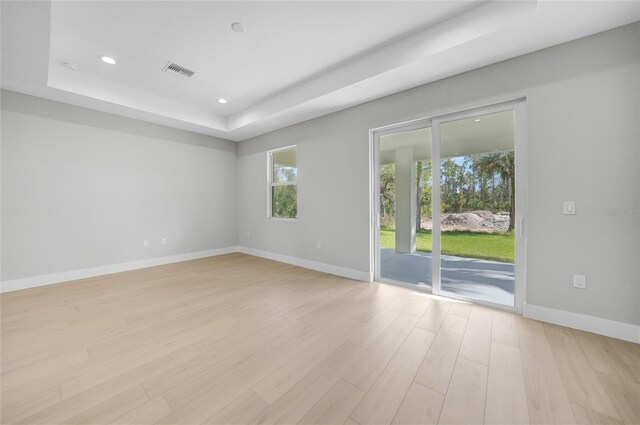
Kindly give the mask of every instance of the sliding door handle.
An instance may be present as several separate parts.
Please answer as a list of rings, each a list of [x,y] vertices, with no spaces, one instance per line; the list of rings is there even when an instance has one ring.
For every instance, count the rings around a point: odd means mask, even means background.
[[[517,218],[516,223],[516,228],[517,236],[522,237],[524,236],[524,218],[521,216]]]

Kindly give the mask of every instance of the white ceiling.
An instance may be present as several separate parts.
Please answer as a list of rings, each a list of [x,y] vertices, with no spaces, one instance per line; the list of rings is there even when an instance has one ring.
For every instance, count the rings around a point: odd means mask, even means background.
[[[2,88],[238,141],[302,121],[495,62],[639,20],[640,2],[540,2],[530,0],[517,2],[375,1],[346,2],[312,1],[275,2],[107,1],[2,1]],[[169,59],[196,72],[190,79],[160,71]],[[112,66],[100,62],[99,55],[113,56],[119,63]],[[242,22],[247,30],[240,34],[230,30],[232,22]],[[69,61],[79,66],[74,72],[60,64]],[[217,104],[218,97],[229,99],[226,105]]]
[[[387,164],[395,162],[395,150],[402,147],[413,146],[413,157],[414,161],[431,159],[432,143],[432,131],[431,127],[412,130],[399,132],[386,135],[380,137],[379,146],[379,160],[380,164]]]

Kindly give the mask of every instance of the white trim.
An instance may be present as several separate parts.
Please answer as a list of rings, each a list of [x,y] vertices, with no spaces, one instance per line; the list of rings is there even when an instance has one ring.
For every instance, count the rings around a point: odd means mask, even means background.
[[[522,95],[521,97],[513,98],[500,98],[488,103],[479,106],[476,104],[462,105],[458,108],[454,110],[449,109],[431,114],[427,116],[406,121],[385,125],[371,129],[370,132],[375,132],[381,135],[393,134],[399,130],[410,129],[420,128],[421,122],[426,121],[430,121],[437,118],[441,120],[447,120],[453,115],[459,115],[463,113],[467,113],[471,116],[475,115],[476,111],[481,110],[487,110],[490,108],[494,108],[499,111],[502,104],[512,104],[512,103],[526,100],[526,96]],[[417,125],[417,127],[413,127],[411,126]]]
[[[432,165],[432,190],[431,194],[432,204],[432,261],[431,265],[432,271],[432,293],[441,296],[441,225],[441,141],[440,126],[441,122],[439,118],[434,118],[431,123],[432,133],[431,159]]]
[[[365,272],[304,259],[297,258],[241,246],[229,247],[142,260],[131,262],[100,266],[57,273],[4,281],[0,283],[0,292],[7,292],[66,282],[82,279],[162,265],[239,252],[322,272],[336,275],[356,280],[368,282],[373,282],[373,273]]]
[[[523,96],[518,98],[493,104],[471,108],[472,109],[464,109],[457,112],[451,112],[447,114],[434,117],[438,119],[440,123],[444,123],[466,119],[474,118],[474,117],[512,110],[517,103],[526,101],[526,97]]]
[[[296,218],[280,217],[269,217],[269,220],[276,221],[291,222],[295,222],[298,220],[296,216]]]
[[[528,195],[527,158],[528,144],[526,140],[526,99],[521,99],[516,101],[514,109],[515,117],[515,132],[514,136],[515,148],[515,170],[516,174],[515,179],[516,184],[515,199],[515,205],[516,221],[514,229],[516,234],[515,239],[515,300],[515,310],[522,315],[524,303],[526,302],[527,258],[527,234],[526,229],[528,213]]]
[[[276,261],[318,271],[365,282],[370,282],[374,279],[370,272],[361,271],[314,261],[298,258],[242,246],[238,246],[238,252],[239,252]]]
[[[369,167],[370,226],[370,266],[371,276],[377,281],[383,281],[381,276],[380,265],[380,218],[380,182],[379,175],[380,137],[385,135],[421,129],[429,128],[433,125],[431,118],[421,118],[402,123],[394,124],[369,130],[369,147],[370,151],[369,156],[370,160]]]
[[[292,148],[297,148],[297,144],[293,144],[293,145],[286,146],[269,150],[270,151],[267,151],[271,153],[280,151],[285,150]]]
[[[573,328],[603,335],[636,343],[640,343],[640,326],[587,315],[524,303],[523,314],[525,318],[533,319]]]
[[[370,270],[373,274],[374,280],[379,280],[381,276],[380,243],[380,172],[379,155],[380,135],[373,130],[370,130],[370,179],[369,195],[371,200],[370,207],[372,213],[370,223],[371,223],[370,236],[370,259],[372,262],[370,265]]]
[[[376,248],[380,245],[378,241],[379,235],[379,189],[379,174],[377,165],[379,153],[379,137],[373,130],[369,130],[369,142],[368,146],[369,152],[369,164],[368,168],[369,176],[369,251],[369,271],[375,280],[380,275],[379,268],[379,250]]]
[[[380,137],[400,132],[404,132],[426,128],[431,126],[432,117],[426,118],[420,118],[409,121],[385,126],[370,130],[376,134]]]
[[[0,287],[0,292],[7,292],[53,284],[99,276],[115,273],[139,269],[185,261],[221,255],[238,252],[238,247],[234,246],[209,250],[141,260],[131,262],[106,265],[51,274],[11,280],[1,282]]]

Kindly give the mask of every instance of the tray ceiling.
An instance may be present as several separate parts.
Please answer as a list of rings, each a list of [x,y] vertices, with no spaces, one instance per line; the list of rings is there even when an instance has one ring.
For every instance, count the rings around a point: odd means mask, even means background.
[[[628,23],[640,20],[640,2],[485,2],[481,1],[439,2],[368,1],[354,2],[301,1],[291,2],[91,1],[17,2],[2,2],[2,88],[21,92],[99,110],[238,141],[452,75]],[[163,70],[170,61],[195,72],[190,78]],[[114,58],[117,63],[110,66],[99,59],[102,55]],[[241,22],[244,32],[235,32],[230,26]]]

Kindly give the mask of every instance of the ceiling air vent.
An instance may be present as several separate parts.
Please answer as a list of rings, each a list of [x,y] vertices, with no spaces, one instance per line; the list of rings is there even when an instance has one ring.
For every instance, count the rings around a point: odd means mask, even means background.
[[[165,72],[170,71],[178,74],[185,77],[190,78],[195,72],[190,70],[170,61],[161,69]]]

